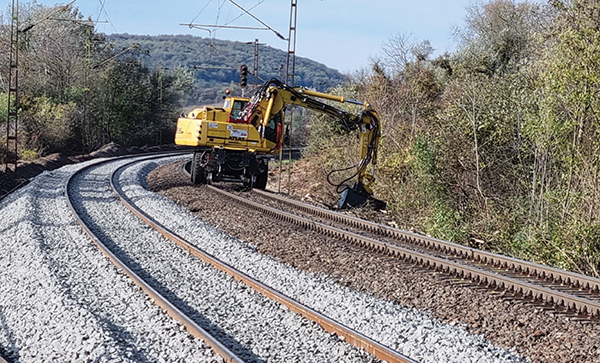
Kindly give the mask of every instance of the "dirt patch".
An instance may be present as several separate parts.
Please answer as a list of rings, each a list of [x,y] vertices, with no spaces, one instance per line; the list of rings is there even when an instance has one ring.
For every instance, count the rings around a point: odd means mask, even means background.
[[[270,165],[269,180],[268,179],[267,189],[287,195],[294,199],[302,201],[306,203],[319,206],[328,209],[336,209],[340,195],[336,191],[336,187],[331,185],[327,180],[327,174],[316,169],[310,159],[301,159],[291,163],[291,174],[287,164],[282,165],[280,178],[279,162],[272,162]],[[377,211],[366,209],[353,209],[345,212],[356,217],[370,220],[382,224],[398,227],[399,222],[385,210]]]

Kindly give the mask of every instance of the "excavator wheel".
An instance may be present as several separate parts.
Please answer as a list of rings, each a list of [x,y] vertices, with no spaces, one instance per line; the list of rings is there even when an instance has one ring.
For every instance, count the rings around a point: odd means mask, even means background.
[[[263,170],[260,174],[257,175],[253,187],[258,189],[262,189],[262,190],[266,189],[267,182],[268,176],[268,162],[261,161],[258,163],[260,163],[259,167]]]
[[[206,178],[203,165],[202,166],[202,161],[203,153],[198,152],[194,152],[192,160],[191,169],[191,182],[194,184],[206,184]]]

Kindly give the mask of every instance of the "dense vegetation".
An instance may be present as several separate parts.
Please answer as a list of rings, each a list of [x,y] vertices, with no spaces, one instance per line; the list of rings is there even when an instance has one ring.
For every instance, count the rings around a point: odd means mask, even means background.
[[[427,41],[418,42],[401,35],[391,38],[384,46],[384,56],[369,69],[356,73],[350,83],[338,88],[336,92],[371,101],[382,117],[384,133],[379,161],[377,194],[387,200],[399,223],[437,237],[598,276],[600,265],[600,145],[598,131],[600,115],[600,4],[594,0],[553,0],[547,5],[506,0],[494,0],[469,7],[466,27],[456,32],[461,45],[456,52],[431,59],[432,49]],[[312,118],[310,143],[314,158],[328,169],[349,164],[353,158],[345,147],[347,136],[339,133],[321,118]]]
[[[195,70],[194,75],[197,85],[195,92],[188,95],[187,103],[191,105],[205,104],[220,100],[224,90],[228,88],[239,91],[238,83],[240,79],[239,68],[242,64],[248,65],[249,71],[253,72],[255,48],[255,43],[237,42],[186,35],[171,35],[149,36],[122,34],[114,34],[106,37],[118,48],[126,48],[134,44],[139,44],[139,49],[147,55],[141,59],[144,64],[153,69],[160,67],[171,69],[182,68]],[[345,78],[337,71],[307,58],[297,57],[295,70],[294,85],[317,89],[321,89],[326,86],[335,86],[341,84]],[[287,52],[276,49],[266,45],[259,45],[259,62],[257,83],[263,83],[259,79],[284,78],[280,75],[285,71]],[[247,79],[250,85],[253,81],[252,75]]]
[[[193,74],[187,69],[177,68],[165,73],[144,66],[139,59],[139,48],[117,49],[101,34],[95,32],[92,25],[77,10],[70,7],[46,7],[33,2],[22,6],[20,10],[19,65],[19,97],[18,102],[19,124],[19,138],[18,153],[20,158],[32,158],[53,152],[86,152],[112,141],[126,145],[146,145],[172,141],[173,123],[180,111],[181,100],[194,86]],[[2,87],[0,91],[0,127],[5,130],[8,84],[10,44],[10,15],[0,14],[0,78]],[[5,134],[1,134],[0,148],[6,148]],[[5,150],[0,150],[0,162],[4,162]]]
[[[377,197],[385,199],[398,224],[434,236],[598,276],[600,265],[600,145],[597,133],[600,119],[600,5],[594,0],[552,0],[548,4],[493,0],[468,8],[465,28],[456,32],[460,47],[452,54],[433,57],[434,51],[427,41],[415,41],[410,36],[396,35],[384,45],[381,59],[374,59],[372,67],[357,72],[344,84],[339,73],[304,59],[298,61],[297,84],[319,89],[336,85],[330,92],[368,101],[379,111],[384,129],[377,172]],[[174,121],[183,106],[214,100],[223,89],[239,81],[238,64],[252,64],[253,46],[244,43],[214,41],[215,52],[207,39],[187,36],[148,37],[98,34],[74,8],[44,7],[33,2],[22,7],[22,24],[36,24],[21,36],[20,42],[19,157],[32,157],[55,151],[88,151],[113,140],[125,146],[172,142]],[[296,122],[293,137],[307,143],[311,161],[323,173],[353,163],[355,135],[347,135],[323,116],[312,116],[309,122]],[[0,22],[0,130],[5,128],[8,68],[8,29],[6,15]],[[277,76],[285,54],[265,46],[261,47],[261,78]],[[189,67],[232,65],[233,69],[193,70]],[[303,113],[294,113],[298,121],[307,120]],[[0,149],[6,144],[0,135]]]

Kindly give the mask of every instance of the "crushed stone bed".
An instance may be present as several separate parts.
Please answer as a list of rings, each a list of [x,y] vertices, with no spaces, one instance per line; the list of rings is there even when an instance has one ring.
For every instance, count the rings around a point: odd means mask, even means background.
[[[525,362],[530,360],[561,362],[600,362],[599,326],[552,315],[533,306],[500,298],[497,294],[465,287],[443,276],[399,263],[275,221],[215,196],[206,189],[189,185],[177,157],[157,162],[150,161],[124,171],[119,179],[130,198],[158,221],[224,261],[309,306],[421,362]],[[69,176],[87,164],[83,163],[40,174],[27,185],[0,201],[0,353],[12,362],[74,361],[79,362],[221,362],[212,350],[173,321],[103,255],[77,225],[67,206],[63,188]],[[122,162],[114,162],[111,167],[92,169],[80,207],[112,220],[114,228],[103,232],[116,249],[127,253],[133,265],[209,325],[214,322],[220,335],[252,361],[367,362],[375,360],[318,327],[242,286],[163,239],[126,212],[114,196],[101,191],[108,186],[107,173]],[[298,331],[309,335],[308,344],[298,338]],[[246,312],[245,316],[230,313],[233,307]],[[274,332],[270,319],[280,320]],[[257,337],[254,331],[273,331]],[[258,320],[245,320],[251,315]]]
[[[406,308],[395,303],[366,294],[336,283],[328,277],[305,272],[260,253],[254,246],[226,234],[206,223],[186,209],[159,195],[149,191],[132,181],[145,179],[138,173],[148,174],[156,166],[139,164],[123,173],[121,182],[127,195],[139,207],[152,217],[171,230],[195,245],[238,269],[314,309],[420,362],[519,362],[527,360],[509,352],[495,347],[480,336],[467,333],[461,326],[442,323],[415,309]],[[257,221],[257,214],[245,209],[245,215],[236,212],[240,207],[232,204],[227,205],[213,197],[202,200],[207,204],[211,204],[211,210],[216,218],[226,219],[231,227],[250,226],[260,238],[263,225]],[[181,199],[194,200],[199,196],[195,194],[180,194]],[[181,163],[176,163],[170,171],[181,173]],[[164,177],[179,183],[185,182],[165,173]],[[281,242],[294,243],[287,239],[285,234],[281,233]],[[274,238],[271,232],[262,238]],[[204,208],[198,204],[196,208]]]
[[[174,163],[159,167],[148,175],[149,188],[166,196],[205,221],[242,240],[249,249],[312,274],[318,278],[327,280],[397,304],[424,311],[435,321],[458,326],[472,334],[482,336],[497,346],[528,357],[537,362],[600,362],[600,324],[573,320],[563,315],[554,315],[530,304],[481,289],[475,289],[469,284],[464,284],[442,274],[435,273],[350,246],[317,234],[300,230],[296,227],[266,217],[216,195],[203,187],[190,185],[188,176],[181,171],[182,163]]]
[[[28,185],[5,198],[0,205],[0,346],[6,358],[13,362],[133,362],[218,362],[222,360],[199,340],[191,336],[154,304],[97,249],[76,223],[68,207],[64,192],[65,183],[71,174],[83,167],[85,163],[65,167],[39,175]]]
[[[256,292],[197,258],[164,237],[135,216],[114,196],[100,200],[93,200],[96,193],[105,196],[110,187],[109,180],[103,177],[116,168],[118,162],[92,169],[81,175],[84,200],[78,206],[87,220],[93,225],[101,226],[102,237],[113,251],[129,260],[128,264],[157,290],[168,297],[180,308],[247,362],[273,362],[290,361],[313,362],[373,362],[374,358],[321,329],[316,323],[312,323]],[[131,191],[144,188],[135,186],[143,179],[136,173],[125,172],[117,182],[138,203],[142,202],[142,195],[132,195]],[[223,239],[223,234],[206,234],[200,237],[207,241]],[[174,214],[170,209],[163,209],[161,214],[165,216]],[[155,165],[154,160],[144,164]]]

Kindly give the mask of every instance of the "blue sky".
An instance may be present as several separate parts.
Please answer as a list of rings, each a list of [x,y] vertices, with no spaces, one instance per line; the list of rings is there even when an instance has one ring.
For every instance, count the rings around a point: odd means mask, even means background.
[[[473,0],[298,0],[297,40],[296,51],[298,56],[307,57],[343,72],[350,72],[369,66],[369,59],[382,54],[382,44],[395,34],[412,34],[414,40],[429,40],[438,54],[455,49],[455,43],[452,37],[453,27],[463,27],[467,7]],[[214,33],[179,25],[180,23],[223,24],[243,13],[228,0],[186,0],[176,1],[140,0],[78,0],[74,3],[84,15],[110,22],[97,24],[97,30],[107,33],[125,33],[146,35],[169,34],[190,34],[198,36],[243,41],[253,41],[257,37],[260,42],[287,51],[287,43],[269,31],[231,30],[221,29]],[[291,0],[232,0],[247,9],[261,3],[251,11],[257,17],[272,28],[288,37]],[[237,26],[261,27],[260,23],[245,15],[229,24]],[[37,0],[43,5],[66,4],[69,0],[60,3],[50,0]],[[11,2],[5,0],[6,10]],[[19,0],[23,4],[27,0]]]

